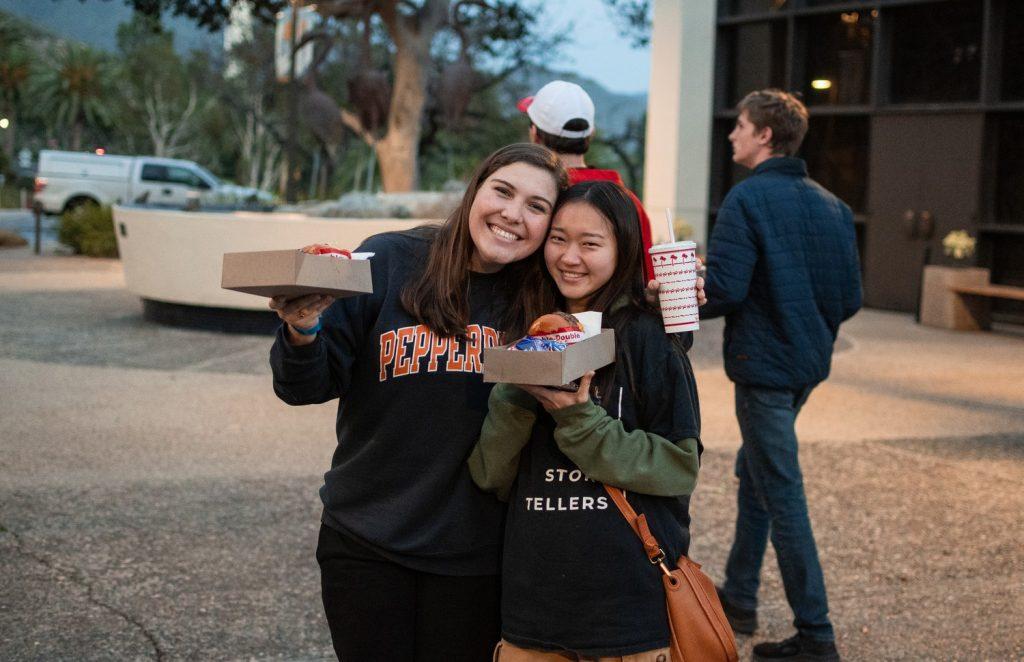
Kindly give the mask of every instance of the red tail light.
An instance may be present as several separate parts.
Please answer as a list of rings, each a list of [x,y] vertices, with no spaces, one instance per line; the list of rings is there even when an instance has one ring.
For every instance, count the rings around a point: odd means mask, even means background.
[[[36,177],[34,181],[34,192],[38,194],[43,191],[47,185],[47,181],[46,178],[40,177]]]

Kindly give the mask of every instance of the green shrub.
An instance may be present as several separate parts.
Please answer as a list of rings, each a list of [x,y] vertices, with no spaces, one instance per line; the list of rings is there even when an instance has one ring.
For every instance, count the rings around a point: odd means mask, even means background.
[[[58,234],[60,242],[72,248],[75,253],[96,257],[117,257],[118,253],[111,210],[109,206],[100,206],[93,204],[83,204],[67,211],[61,216]]]
[[[7,182],[0,186],[0,208],[9,209],[18,209],[20,206],[20,193],[16,186],[12,184],[9,178]]]

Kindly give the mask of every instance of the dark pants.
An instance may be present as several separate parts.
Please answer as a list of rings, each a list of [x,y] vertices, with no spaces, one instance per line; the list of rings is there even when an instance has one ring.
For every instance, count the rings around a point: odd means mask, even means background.
[[[737,607],[756,610],[761,567],[769,535],[776,553],[787,599],[794,614],[794,624],[800,633],[817,640],[834,640],[834,634],[828,615],[828,608],[823,576],[811,527],[798,458],[798,445],[795,433],[795,420],[813,387],[795,391],[735,385],[736,410],[743,440],[736,462],[736,474],[739,479],[738,510],[735,539],[727,563],[723,593]]]
[[[500,576],[442,576],[411,570],[386,559],[350,538],[322,524],[316,557],[321,567],[322,597],[335,651],[341,662],[489,662],[500,635]]]

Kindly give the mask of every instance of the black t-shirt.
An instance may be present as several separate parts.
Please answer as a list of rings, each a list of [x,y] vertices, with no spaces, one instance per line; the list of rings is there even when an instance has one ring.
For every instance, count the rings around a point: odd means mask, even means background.
[[[419,570],[446,575],[498,574],[505,505],[476,487],[470,477],[465,460],[479,436],[491,386],[482,382],[482,349],[498,343],[501,316],[505,313],[507,284],[501,273],[469,275],[470,321],[467,338],[440,338],[406,312],[399,299],[404,286],[422,270],[430,242],[423,236],[405,233],[389,233],[369,238],[358,250],[376,253],[371,259],[374,293],[338,300],[322,315],[324,329],[312,345],[293,348],[280,332],[270,355],[276,393],[289,404],[309,404],[340,398],[336,426],[338,444],[321,490],[324,523],[397,563]]]
[[[639,540],[607,494],[602,484],[588,479],[585,473],[559,450],[554,439],[554,420],[541,409],[529,442],[521,457],[518,475],[510,497],[503,570],[503,636],[515,645],[546,650],[569,650],[590,656],[621,656],[668,646],[669,635],[661,570],[649,563]],[[621,419],[626,432],[638,429],[678,442],[686,438],[699,438],[699,409],[692,369],[686,355],[673,347],[658,318],[642,313],[620,333],[612,390],[601,398],[610,417]],[[629,493],[628,499],[637,512],[645,514],[670,563],[687,551],[689,542],[689,497],[670,498]],[[632,365],[633,380],[628,377],[627,363]]]

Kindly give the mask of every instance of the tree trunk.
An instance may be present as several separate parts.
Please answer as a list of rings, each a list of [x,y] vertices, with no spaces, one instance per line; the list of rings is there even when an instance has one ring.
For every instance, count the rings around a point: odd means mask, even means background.
[[[421,132],[422,117],[426,101],[426,77],[422,63],[429,62],[429,47],[435,32],[409,35],[396,43],[394,89],[389,113],[387,133],[375,146],[380,166],[383,191],[388,192],[403,192],[415,190],[418,184],[418,149]]]
[[[13,108],[9,108],[6,113],[9,120],[9,125],[7,129],[3,130],[4,134],[4,151],[10,164],[13,164],[15,160],[14,150],[16,142],[16,132],[18,128],[18,119],[16,110]]]
[[[327,0],[321,4],[321,13],[349,19],[358,17],[356,8],[369,6],[382,21],[395,47],[393,63],[394,79],[385,136],[378,140],[372,133],[374,127],[364,126],[357,113],[341,109],[341,121],[373,148],[380,165],[384,192],[402,192],[414,190],[418,183],[418,153],[423,113],[426,103],[426,72],[423,65],[431,62],[430,48],[435,35],[449,21],[451,0],[427,0],[412,14],[399,11],[398,6],[415,7],[415,3],[398,0],[379,0],[365,4],[335,0]]]
[[[72,151],[80,151],[81,147],[83,127],[81,120],[75,120],[72,127]]]

